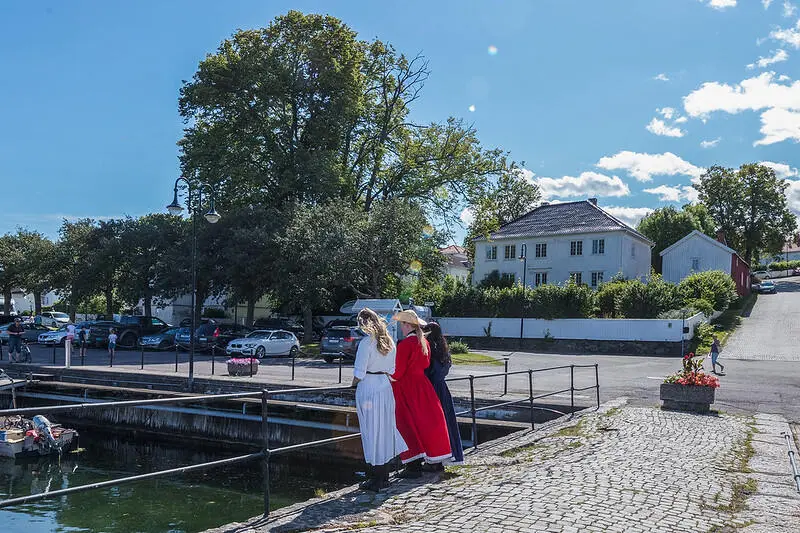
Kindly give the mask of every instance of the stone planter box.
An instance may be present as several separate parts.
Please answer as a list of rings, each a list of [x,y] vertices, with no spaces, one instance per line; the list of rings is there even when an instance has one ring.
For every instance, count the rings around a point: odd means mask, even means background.
[[[251,373],[251,364],[241,364],[227,363],[228,374],[231,376],[249,376]],[[257,361],[252,364],[252,374],[254,375],[258,373],[259,368],[259,364]]]
[[[677,384],[661,384],[660,389],[660,397],[663,409],[703,413],[708,413],[715,398],[715,388],[706,386],[689,386]]]

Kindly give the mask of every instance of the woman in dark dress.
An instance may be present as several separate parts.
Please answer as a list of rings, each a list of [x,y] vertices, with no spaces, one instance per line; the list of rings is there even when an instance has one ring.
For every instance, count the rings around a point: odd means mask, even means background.
[[[436,322],[430,322],[424,327],[430,347],[430,364],[425,373],[432,384],[441,404],[445,417],[450,440],[452,459],[448,460],[446,464],[458,465],[463,464],[463,447],[452,396],[445,381],[452,363],[451,355],[448,344],[442,333],[441,327]]]

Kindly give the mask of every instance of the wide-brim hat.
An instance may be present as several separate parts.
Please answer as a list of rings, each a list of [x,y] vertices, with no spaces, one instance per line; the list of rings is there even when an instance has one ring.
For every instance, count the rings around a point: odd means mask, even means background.
[[[426,326],[427,322],[418,316],[415,311],[411,310],[405,310],[395,314],[391,319],[397,322],[404,322],[421,328]]]

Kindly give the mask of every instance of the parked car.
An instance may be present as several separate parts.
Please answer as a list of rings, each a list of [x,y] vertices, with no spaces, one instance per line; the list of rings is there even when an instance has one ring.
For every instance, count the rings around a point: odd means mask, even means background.
[[[334,319],[330,321],[325,324],[324,329],[326,330],[333,327],[358,327],[357,315],[353,315],[348,318],[344,319]]]
[[[768,280],[764,280],[758,285],[756,289],[759,294],[776,294],[777,290],[774,282]]]
[[[220,324],[213,322],[208,322],[196,328],[195,337],[195,350],[202,351],[210,350],[212,346],[216,346],[219,350],[225,350],[230,341],[237,338],[241,338],[253,331],[253,328],[241,325],[233,324]],[[181,327],[175,338],[177,344],[181,347],[186,349],[190,349],[190,327]]]
[[[55,331],[50,331],[40,334],[37,339],[39,344],[51,346],[56,345],[64,346],[66,342],[67,332],[67,326],[63,326]],[[73,345],[79,345],[79,340],[76,328],[76,332],[72,342]]]
[[[24,331],[22,337],[26,342],[38,342],[39,336],[43,333],[52,331],[52,329],[45,326],[26,323],[22,324]],[[9,335],[8,332],[8,328],[11,324],[5,324],[0,327],[0,344],[8,344]]]
[[[62,326],[66,325],[70,322],[70,318],[68,314],[61,312],[41,312],[42,320],[42,325],[54,328],[59,328]]]
[[[762,270],[754,272],[752,274],[755,278],[759,280],[766,279],[771,279],[771,272],[769,271]]]
[[[795,268],[794,270],[793,268],[792,275],[795,276],[800,276],[800,268]]]
[[[359,343],[366,336],[357,327],[337,326],[326,329],[322,336],[320,346],[320,352],[323,358],[327,363],[331,363],[343,353],[345,359],[350,359],[354,360]]]
[[[108,342],[109,329],[114,328],[118,337],[117,344],[117,348],[134,348],[138,345],[138,341],[140,337],[163,332],[170,327],[167,323],[156,317],[149,316],[123,315],[118,322],[102,321],[93,324],[90,330],[90,343],[100,346],[106,346]]]
[[[305,330],[304,326],[293,321],[287,318],[281,318],[274,317],[270,318],[260,318],[255,320],[252,327],[261,330],[280,330],[289,331],[299,338],[303,338],[305,334]]]
[[[171,327],[161,332],[149,335],[142,336],[139,340],[139,346],[145,349],[166,350],[172,348],[176,343],[175,336],[181,328],[175,327]]]
[[[266,356],[278,356],[283,355],[290,356],[294,356],[300,351],[300,344],[295,335],[291,332],[283,330],[256,330],[241,338],[235,339],[229,342],[226,348],[226,354],[233,357],[241,356],[262,358]]]

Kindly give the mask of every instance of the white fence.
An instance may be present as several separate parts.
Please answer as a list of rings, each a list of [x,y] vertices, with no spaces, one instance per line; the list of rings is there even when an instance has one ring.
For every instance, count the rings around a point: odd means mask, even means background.
[[[686,340],[692,339],[697,324],[708,320],[701,312],[684,320],[678,319],[559,319],[554,320],[507,318],[443,318],[437,319],[445,334],[450,337],[483,337],[489,334],[493,337],[506,338],[520,338],[520,322],[524,321],[523,337],[533,339],[551,337],[555,339],[625,341],[681,342],[683,325],[689,328],[688,333],[682,336]]]

